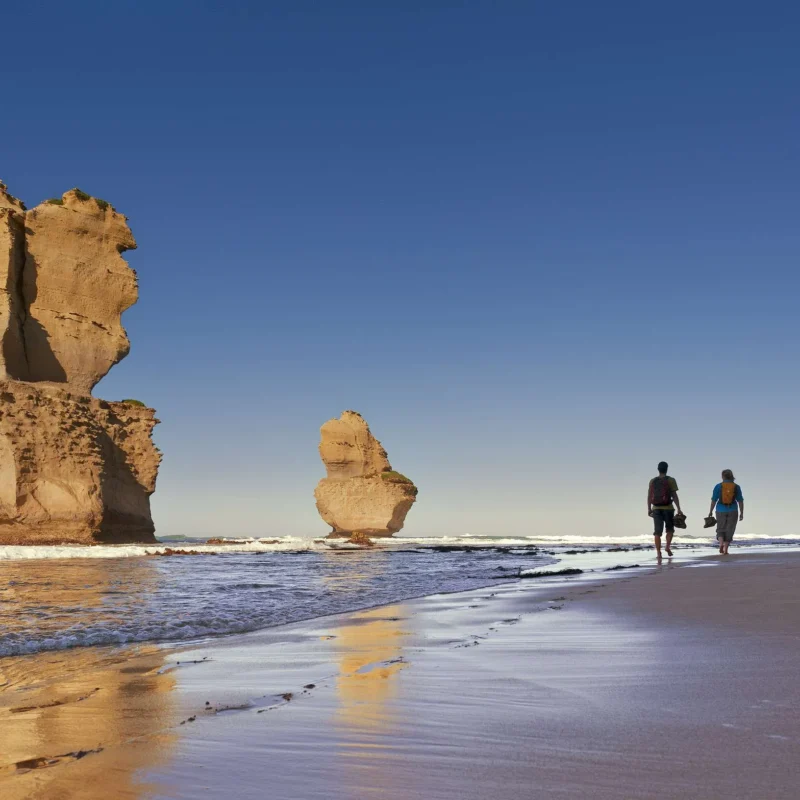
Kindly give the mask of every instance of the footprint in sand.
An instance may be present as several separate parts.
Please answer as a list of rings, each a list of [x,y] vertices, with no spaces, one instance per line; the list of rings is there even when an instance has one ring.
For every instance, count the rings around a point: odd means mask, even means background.
[[[66,762],[79,760],[88,755],[101,752],[103,748],[99,747],[91,750],[81,750],[59,755],[47,757],[46,756],[27,759],[17,762],[10,767],[17,773],[25,773],[33,770],[51,767]]]

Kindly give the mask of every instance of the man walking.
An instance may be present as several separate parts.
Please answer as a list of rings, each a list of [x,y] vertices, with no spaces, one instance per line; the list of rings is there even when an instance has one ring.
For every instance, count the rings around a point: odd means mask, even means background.
[[[652,517],[654,524],[654,540],[658,560],[662,560],[661,545],[662,532],[666,529],[666,551],[668,556],[672,556],[671,545],[674,533],[675,523],[675,504],[680,515],[682,513],[678,496],[678,485],[676,480],[668,475],[668,464],[662,461],[658,465],[658,476],[650,480],[647,499],[648,516]]]

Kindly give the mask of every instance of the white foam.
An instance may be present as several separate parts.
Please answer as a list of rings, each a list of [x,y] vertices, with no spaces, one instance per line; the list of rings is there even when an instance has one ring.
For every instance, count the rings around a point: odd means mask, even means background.
[[[188,541],[171,541],[154,545],[108,545],[0,546],[0,560],[55,559],[91,558],[95,559],[140,557],[158,555],[169,549],[201,554],[248,553],[322,551],[333,549],[358,549],[344,541],[296,537],[277,537],[261,539],[228,539],[226,544],[210,544]],[[493,536],[467,534],[462,535],[435,537],[398,537],[375,540],[377,549],[411,549],[444,546],[492,547],[598,547],[652,544],[652,535],[646,534],[632,537],[567,535]],[[798,536],[772,536],[764,534],[747,534],[737,538],[737,544],[799,544],[800,540]],[[713,543],[713,532],[706,536],[681,535],[682,542]]]
[[[284,537],[278,540],[241,540],[231,544],[217,545],[183,542],[171,542],[159,545],[108,545],[0,546],[0,560],[51,559],[95,558],[118,558],[152,556],[162,554],[168,549],[201,554],[290,552],[328,549],[324,540]]]

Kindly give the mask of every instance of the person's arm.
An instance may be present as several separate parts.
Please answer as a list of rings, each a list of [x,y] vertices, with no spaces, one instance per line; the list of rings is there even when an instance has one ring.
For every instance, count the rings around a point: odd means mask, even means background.
[[[671,498],[675,502],[678,514],[682,514],[678,492],[678,485],[676,479],[670,479],[670,484]]]
[[[653,487],[652,480],[648,487],[647,498],[647,512],[648,516],[652,516],[652,499]]]
[[[743,521],[744,515],[744,502],[743,495],[741,491],[741,488],[737,486],[737,497],[736,497],[739,507],[739,521]]]
[[[718,484],[712,492],[711,504],[710,506],[709,517],[714,516],[714,512],[717,501],[718,502],[720,495],[720,489]]]

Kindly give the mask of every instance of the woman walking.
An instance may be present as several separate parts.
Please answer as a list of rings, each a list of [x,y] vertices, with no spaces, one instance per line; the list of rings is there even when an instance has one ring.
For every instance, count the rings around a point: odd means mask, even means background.
[[[744,502],[741,487],[735,483],[734,475],[729,468],[721,472],[722,482],[716,485],[713,490],[709,516],[713,516],[716,504],[717,536],[720,554],[728,554],[728,550],[736,529],[737,521],[742,521],[744,513]]]

